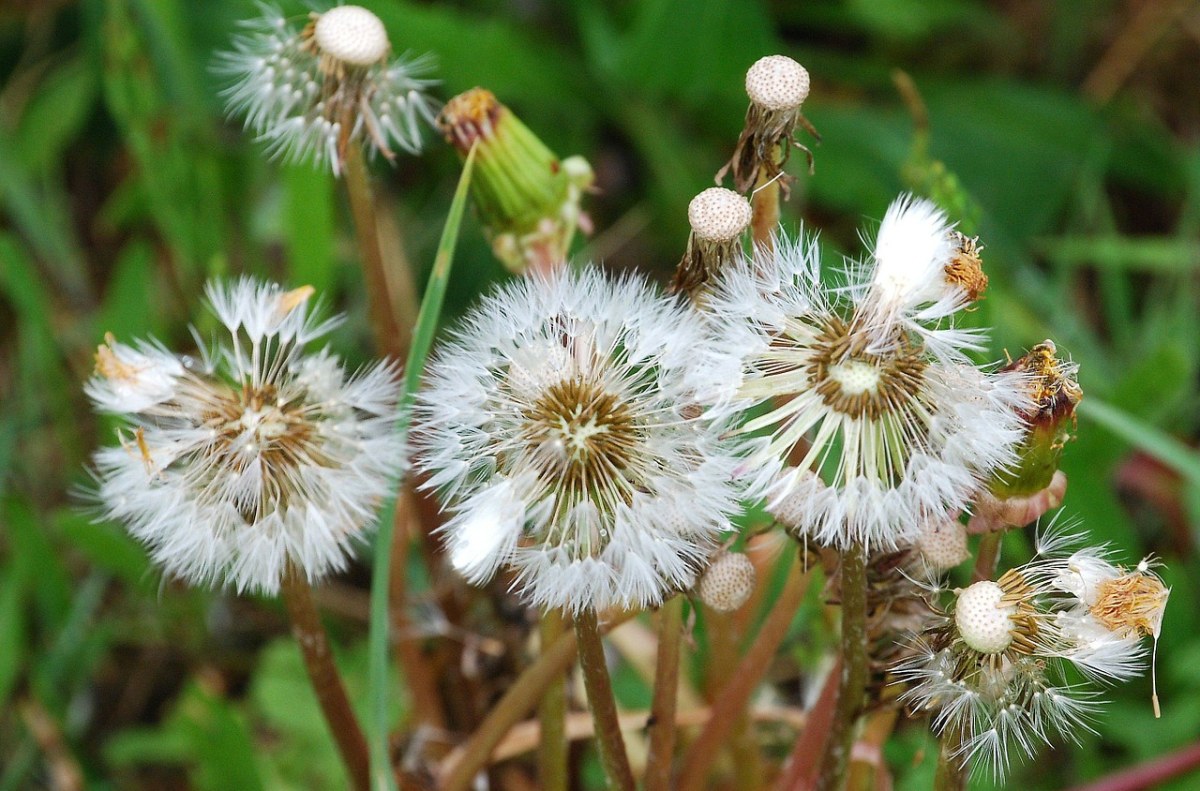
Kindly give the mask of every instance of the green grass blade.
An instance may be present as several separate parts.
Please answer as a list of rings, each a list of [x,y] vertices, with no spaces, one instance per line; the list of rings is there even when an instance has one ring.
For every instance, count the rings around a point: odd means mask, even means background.
[[[1155,427],[1109,404],[1089,398],[1079,404],[1080,413],[1099,424],[1134,447],[1144,451],[1171,468],[1195,486],[1200,486],[1200,455],[1175,438]]]
[[[393,539],[396,498],[394,493],[381,509],[374,558],[371,593],[368,674],[371,707],[368,728],[374,789],[395,789],[395,781],[389,759],[389,696],[388,681],[389,631],[388,602],[391,547]],[[461,224],[465,209],[475,152],[474,147],[466,159],[437,250],[433,267],[418,314],[417,323],[407,361],[403,395],[399,406],[400,416],[398,431],[406,438],[411,422],[411,409],[439,321]]]

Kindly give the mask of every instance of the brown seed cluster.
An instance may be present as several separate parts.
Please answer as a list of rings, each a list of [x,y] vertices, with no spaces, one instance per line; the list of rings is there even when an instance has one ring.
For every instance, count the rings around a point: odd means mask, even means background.
[[[1049,339],[1035,346],[1025,355],[1006,366],[1004,370],[1025,372],[1029,374],[1032,385],[1031,396],[1037,407],[1037,412],[1030,417],[1035,423],[1055,423],[1067,417],[1073,417],[1076,407],[1083,397],[1083,392],[1075,378],[1075,366],[1058,359],[1056,345]]]
[[[544,393],[524,414],[529,429],[524,439],[533,451],[534,460],[542,473],[556,481],[555,488],[567,493],[564,508],[600,491],[614,491],[627,501],[638,481],[629,479],[631,462],[637,453],[640,434],[634,414],[629,405],[597,382],[577,376],[549,386]]]
[[[807,369],[809,380],[828,406],[850,417],[875,420],[884,414],[902,412],[912,408],[916,396],[921,390],[926,363],[919,350],[902,340],[898,340],[896,349],[889,355],[876,355],[865,350],[863,342],[842,319],[834,319],[828,322],[816,339],[817,351]],[[831,369],[849,363],[857,363],[869,366],[878,374],[878,382],[872,387],[857,393],[848,393],[841,382],[831,374]]]
[[[477,87],[460,94],[449,100],[440,113],[437,120],[438,126],[447,140],[463,155],[469,152],[476,141],[494,138],[500,118],[508,109],[500,103],[491,91]]]
[[[1162,613],[1169,591],[1156,576],[1135,571],[1100,584],[1096,601],[1089,610],[1090,614],[1108,629],[1119,634],[1131,630],[1142,636],[1156,636],[1161,623]]]

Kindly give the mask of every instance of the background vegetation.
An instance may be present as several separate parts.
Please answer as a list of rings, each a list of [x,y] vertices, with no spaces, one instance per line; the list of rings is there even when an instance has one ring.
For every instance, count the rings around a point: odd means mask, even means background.
[[[860,224],[878,219],[897,192],[912,188],[950,201],[967,229],[980,235],[992,284],[977,319],[994,327],[993,358],[1051,337],[1079,363],[1086,396],[1064,467],[1071,481],[1065,505],[1096,542],[1111,542],[1131,562],[1149,551],[1161,555],[1173,593],[1158,653],[1163,719],[1152,720],[1148,680],[1120,688],[1094,733],[1021,769],[1013,786],[1059,789],[1193,744],[1200,728],[1200,619],[1195,531],[1200,522],[1200,455],[1195,452],[1200,401],[1200,6],[1189,2],[882,0],[790,2],[700,0],[364,2],[385,20],[396,48],[436,54],[443,99],[479,83],[493,90],[561,155],[584,153],[597,170],[599,191],[589,202],[597,231],[580,253],[615,268],[638,267],[665,281],[687,238],[685,205],[729,155],[744,115],[743,70],[763,54],[787,53],[806,65],[815,80],[806,113],[823,135],[811,179],[795,157],[796,184],[784,222],[819,230],[830,252],[858,253]],[[118,525],[94,524],[73,492],[86,488],[89,451],[112,440],[111,428],[90,413],[80,388],[105,330],[125,340],[150,334],[183,349],[205,279],[239,271],[312,286],[349,319],[334,341],[351,360],[371,355],[363,288],[343,195],[329,174],[275,162],[223,115],[212,57],[256,7],[245,0],[29,0],[0,7],[0,790],[48,785],[145,788],[337,787],[342,775],[277,602],[188,589],[162,579]],[[428,154],[375,167],[390,239],[421,270],[430,264],[460,163],[431,132]],[[512,639],[498,618],[447,622],[418,563],[413,562],[413,620],[425,641],[452,643],[487,676],[490,644]],[[366,562],[322,591],[352,686],[365,680]],[[472,221],[467,221],[451,287],[449,312],[459,311],[501,271]],[[899,731],[888,757],[901,788],[927,787],[935,751],[917,723]],[[820,644],[807,623],[819,617],[815,586],[783,654],[803,668]],[[646,682],[630,669],[618,677],[618,696],[645,705]],[[910,76],[920,97],[897,90],[897,69]],[[1018,534],[1007,551],[1013,560],[1026,551]]]

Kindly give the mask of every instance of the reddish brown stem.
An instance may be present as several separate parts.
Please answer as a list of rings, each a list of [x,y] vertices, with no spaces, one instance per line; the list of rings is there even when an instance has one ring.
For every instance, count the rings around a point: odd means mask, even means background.
[[[332,655],[327,635],[313,600],[311,589],[303,573],[290,566],[284,576],[282,590],[285,604],[293,625],[293,633],[301,650],[312,686],[340,753],[354,788],[360,791],[368,791],[370,783],[370,764],[367,744],[357,718],[353,711]]]
[[[580,666],[595,726],[595,737],[601,760],[611,787],[624,791],[633,791],[635,784],[625,747],[602,644],[596,612],[591,609],[585,609],[575,617],[575,628],[580,660]]]
[[[1127,770],[1106,777],[1089,784],[1077,787],[1072,791],[1137,791],[1154,788],[1168,780],[1200,768],[1200,741],[1175,752],[1149,761]]]
[[[820,757],[824,753],[837,702],[841,676],[841,661],[839,657],[829,671],[819,697],[809,712],[806,724],[795,744],[776,787],[777,791],[808,791],[815,781]]]
[[[683,604],[683,595],[677,595],[665,603],[660,611],[659,639],[651,715],[648,727],[650,743],[645,776],[645,791],[665,791],[669,789],[677,726],[675,722],[676,716]]]

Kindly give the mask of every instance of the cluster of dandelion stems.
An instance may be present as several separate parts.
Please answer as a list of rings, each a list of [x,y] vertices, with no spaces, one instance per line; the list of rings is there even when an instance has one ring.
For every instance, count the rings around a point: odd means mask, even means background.
[[[709,188],[687,207],[692,230],[666,299],[639,278],[569,271],[564,260],[575,232],[589,225],[579,206],[593,176],[582,158],[559,159],[489,92],[478,88],[451,100],[435,119],[419,64],[393,59],[382,21],[358,6],[337,6],[296,28],[271,8],[222,60],[231,108],[276,154],[316,162],[345,180],[378,348],[408,366],[402,382],[390,364],[349,376],[327,351],[305,357],[304,346],[330,329],[309,312],[310,287],[290,291],[249,279],[208,289],[209,301],[231,338],[196,362],[148,342],[132,347],[107,338],[87,391],[99,408],[122,417],[130,433],[95,458],[104,515],[124,521],[168,572],[191,582],[283,594],[314,688],[356,789],[409,785],[391,750],[389,652],[395,642],[420,723],[437,730],[451,724],[438,693],[447,684],[408,640],[404,567],[413,538],[440,534],[445,563],[475,585],[503,573],[526,601],[542,610],[539,652],[461,745],[424,770],[449,791],[467,790],[514,725],[537,709],[541,787],[569,787],[566,670],[578,655],[601,764],[613,788],[635,788],[601,635],[644,610],[658,608],[659,630],[644,782],[646,789],[702,789],[727,743],[739,788],[761,788],[764,775],[748,704],[792,624],[818,558],[841,614],[837,659],[781,773],[781,788],[839,789],[852,779],[855,740],[882,746],[901,706],[929,716],[942,737],[936,787],[962,788],[968,759],[1004,769],[1009,753],[1081,725],[1093,704],[1061,681],[1055,668],[1070,662],[1095,679],[1125,679],[1140,670],[1141,637],[1157,637],[1168,592],[1146,563],[1127,571],[1089,547],[1067,554],[1061,533],[1044,533],[1034,561],[996,576],[1001,534],[1034,521],[1062,501],[1066,481],[1056,469],[1082,392],[1049,340],[999,371],[979,370],[966,356],[983,338],[953,323],[986,289],[977,240],[966,237],[930,202],[903,196],[888,209],[867,264],[848,263],[840,289],[823,285],[816,243],[780,234],[780,207],[794,179],[782,169],[795,146],[797,129],[817,134],[800,109],[810,90],[808,72],[786,56],[764,57],[746,73],[747,121],[726,167],[736,189]],[[419,149],[419,120],[436,126],[465,160],[420,309],[392,302],[389,278],[412,276],[384,254],[364,150],[394,160],[394,148]],[[367,527],[380,501],[372,581],[369,646],[370,714],[363,730],[348,702],[309,584],[346,565],[350,540]],[[520,278],[487,296],[458,334],[430,356],[470,186],[496,255]],[[711,636],[710,703],[698,735],[680,753],[681,670],[688,597]],[[736,535],[743,500],[755,497],[798,544],[803,563],[769,534]],[[747,653],[737,654],[776,558],[786,576]],[[973,584],[950,595],[939,575],[967,561],[967,533],[980,534]],[[401,458],[412,426],[420,491],[398,487]],[[443,500],[439,524],[422,524],[416,504],[431,490]],[[880,706],[859,730],[868,703]]]

